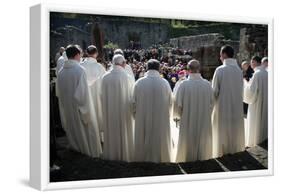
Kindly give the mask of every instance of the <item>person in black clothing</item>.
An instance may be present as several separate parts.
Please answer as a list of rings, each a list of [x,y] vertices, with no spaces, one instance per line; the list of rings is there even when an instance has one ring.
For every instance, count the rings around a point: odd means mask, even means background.
[[[248,82],[250,79],[253,75],[254,71],[251,67],[249,62],[247,61],[243,61],[241,65],[242,71],[243,71],[243,75],[244,79],[246,79]]]

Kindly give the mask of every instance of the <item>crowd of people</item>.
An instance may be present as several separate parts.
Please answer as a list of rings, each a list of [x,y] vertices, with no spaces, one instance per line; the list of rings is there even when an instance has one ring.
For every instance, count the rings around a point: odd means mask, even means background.
[[[91,44],[86,50],[87,57],[82,59],[82,51],[78,45],[69,45],[65,50],[61,48],[57,61],[56,74],[56,94],[58,98],[62,125],[72,149],[92,157],[101,157],[107,160],[160,162],[172,162],[171,155],[172,140],[171,135],[171,126],[175,120],[179,120],[179,138],[177,147],[176,162],[184,162],[208,159],[242,151],[248,146],[254,146],[267,139],[268,123],[268,85],[267,58],[253,56],[250,62],[244,61],[240,68],[234,56],[234,50],[229,44],[222,47],[220,53],[222,64],[216,69],[211,82],[203,78],[200,73],[201,66],[199,61],[195,59],[170,61],[164,58],[159,59],[159,52],[152,48],[148,53],[144,50],[125,50],[117,49],[113,51],[111,64],[105,66],[97,62],[98,54],[97,48]],[[244,126],[244,115],[247,110],[247,127]],[[243,110],[243,101],[248,107]],[[192,56],[191,51],[187,55]]]

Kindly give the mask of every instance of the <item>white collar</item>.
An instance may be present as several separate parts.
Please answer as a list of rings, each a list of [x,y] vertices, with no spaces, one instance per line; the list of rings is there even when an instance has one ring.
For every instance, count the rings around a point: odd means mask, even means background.
[[[97,63],[97,60],[95,58],[91,57],[87,57],[87,60],[92,61],[96,63]]]
[[[148,70],[145,74],[145,76],[150,77],[160,77],[160,75],[158,71],[156,70]]]
[[[123,66],[117,65],[113,65],[112,68],[112,70],[123,71],[125,71],[125,68],[121,67]]]
[[[188,77],[188,79],[193,80],[197,80],[202,79],[202,77],[200,73],[190,73]]]
[[[256,71],[261,70],[266,68],[261,65],[260,66],[256,66],[254,69],[254,71]]]
[[[236,59],[232,58],[226,58],[228,59],[224,59],[223,64],[226,65],[233,65],[238,66],[237,61]]]
[[[76,66],[74,65],[79,65],[79,62],[75,60],[71,59],[70,59],[66,61],[65,62],[63,68],[70,68]]]

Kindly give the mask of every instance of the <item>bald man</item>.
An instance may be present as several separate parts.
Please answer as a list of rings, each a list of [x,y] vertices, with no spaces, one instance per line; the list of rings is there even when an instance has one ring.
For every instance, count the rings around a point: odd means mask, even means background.
[[[179,138],[176,162],[187,162],[199,160],[206,160],[212,157],[212,131],[211,118],[213,103],[213,93],[211,85],[207,80],[203,79],[200,73],[200,66],[199,61],[195,60],[191,60],[188,64],[189,68],[189,77],[180,84],[178,89],[175,95],[175,101],[174,105],[175,107],[174,116],[180,119],[180,123]]]
[[[268,58],[267,57],[263,57],[261,63],[263,67],[267,70],[268,70]]]

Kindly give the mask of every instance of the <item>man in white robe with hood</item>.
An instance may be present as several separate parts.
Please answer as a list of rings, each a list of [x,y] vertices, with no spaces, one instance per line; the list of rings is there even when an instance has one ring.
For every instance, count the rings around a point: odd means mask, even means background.
[[[98,129],[99,129],[102,140],[103,142],[103,133],[101,129],[102,120],[101,107],[100,91],[101,89],[101,81],[102,77],[106,72],[105,68],[99,63],[98,63],[96,59],[98,55],[98,51],[96,47],[94,45],[90,45],[86,50],[88,56],[81,64],[85,69],[86,74],[87,76],[87,80],[93,106],[94,114],[96,115],[97,121],[96,121]]]
[[[133,102],[135,113],[135,160],[137,161],[156,162],[154,163],[165,162],[171,162],[171,136],[170,121],[172,106],[172,92],[168,81],[162,78],[159,73],[160,63],[154,59],[150,59],[147,64],[148,70],[143,78],[140,78],[136,83],[134,89]]]
[[[213,91],[210,82],[202,78],[200,72],[200,66],[199,61],[195,60],[191,60],[188,64],[189,68],[189,77],[184,81],[180,85],[175,95],[174,112],[174,116],[180,119],[180,124],[178,146],[177,153],[176,162],[190,162],[200,160],[207,160],[212,158],[212,128],[211,119],[213,104],[214,97],[213,96]]]
[[[60,103],[60,107],[61,115],[63,115],[64,129],[71,148],[75,150],[91,157],[99,157],[101,152],[101,145],[100,140],[99,133],[95,124],[93,112],[91,110],[91,104],[86,75],[84,68],[79,64],[80,60],[80,51],[78,47],[74,45],[69,45],[66,49],[66,54],[68,58],[63,67],[59,72],[57,82],[57,95],[59,99]]]
[[[230,45],[226,45],[221,48],[220,54],[220,58],[223,64],[216,69],[213,78],[212,83],[212,87],[214,91],[214,95],[215,99],[214,108],[212,116],[213,140],[213,151],[214,157],[219,157],[225,154],[231,154],[245,150],[245,134],[244,129],[243,106],[243,76],[242,71],[239,67],[237,63],[236,59],[234,59],[234,50]]]
[[[113,56],[113,68],[103,76],[101,86],[102,117],[103,121],[102,129],[104,132],[104,144],[103,159],[124,161],[130,162],[133,158],[134,148],[134,143],[133,139],[134,135],[133,121],[132,106],[131,104],[134,82],[129,76],[124,69],[126,64],[125,59],[122,55],[118,54]]]
[[[248,126],[247,128],[246,145],[250,147],[254,146],[262,142],[268,138],[268,73],[266,69],[261,65],[261,58],[257,56],[254,56],[251,61],[251,66],[254,70],[253,76],[248,83],[245,80],[244,87],[244,102],[248,103],[249,105],[247,118]]]

